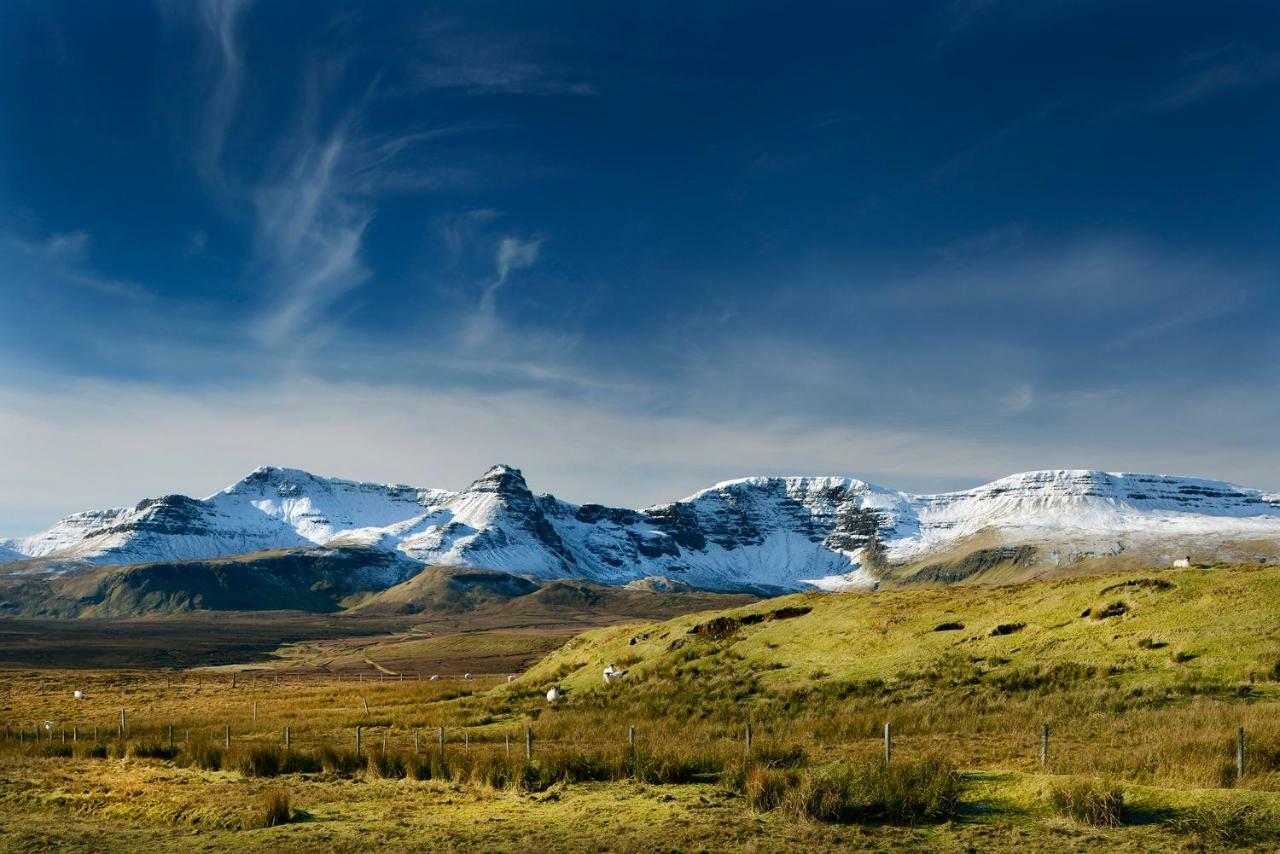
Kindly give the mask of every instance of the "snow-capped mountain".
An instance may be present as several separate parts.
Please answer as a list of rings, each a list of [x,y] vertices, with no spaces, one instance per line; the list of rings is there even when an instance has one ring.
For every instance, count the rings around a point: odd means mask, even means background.
[[[922,561],[982,536],[997,543],[1037,543],[1056,556],[1121,552],[1140,543],[1163,561],[1188,549],[1233,540],[1280,542],[1280,495],[1215,481],[1151,475],[1062,470],[1022,473],[967,491],[919,496],[841,477],[750,478],[721,483],[680,501],[639,510],[572,504],[531,492],[519,470],[497,465],[461,492],[367,483],[315,476],[299,470],[265,467],[204,500],[170,495],[126,508],[78,513],[35,536],[0,542],[0,562],[31,557],[46,558],[45,565],[114,564],[204,559],[263,550],[319,546],[375,548],[421,563],[498,569],[540,577],[581,577],[613,584],[662,575],[702,587],[837,588],[874,584],[884,566]]]

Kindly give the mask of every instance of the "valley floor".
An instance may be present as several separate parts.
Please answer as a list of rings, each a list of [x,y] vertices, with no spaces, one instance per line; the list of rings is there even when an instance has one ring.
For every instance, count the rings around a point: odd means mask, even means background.
[[[0,850],[397,850],[736,851],[825,850],[1053,851],[1280,850],[1280,567],[1224,567],[1209,571],[1145,571],[998,587],[783,597],[729,610],[591,629],[561,645],[545,622],[433,634],[418,623],[381,636],[300,639],[251,664],[189,670],[10,670],[0,682]],[[512,681],[499,671],[462,679],[459,669],[484,660],[515,664],[542,658]],[[1246,773],[1236,774],[1236,734],[1247,732]],[[893,723],[892,762],[881,760],[884,723]],[[605,685],[600,674],[607,663],[628,671],[624,680]],[[1043,724],[1052,732],[1046,765],[1039,758]],[[551,685],[566,692],[554,705],[545,698]],[[439,666],[444,678],[416,677]]]

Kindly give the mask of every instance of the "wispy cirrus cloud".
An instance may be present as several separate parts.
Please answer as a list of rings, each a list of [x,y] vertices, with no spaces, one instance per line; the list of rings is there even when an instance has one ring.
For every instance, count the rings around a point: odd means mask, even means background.
[[[262,341],[273,345],[288,342],[308,328],[314,330],[322,312],[333,300],[364,282],[371,274],[360,258],[362,239],[375,213],[371,205],[359,201],[344,184],[349,128],[343,125],[324,138],[307,140],[295,153],[290,168],[280,178],[255,192],[257,253],[273,286],[267,309],[257,328]]]
[[[197,155],[197,163],[206,180],[220,180],[220,162],[236,112],[243,82],[245,61],[238,31],[241,16],[252,0],[198,0],[197,13],[206,34],[206,41],[218,70],[211,89],[205,114],[203,131]]]
[[[24,267],[40,275],[83,289],[90,290],[107,297],[134,301],[146,299],[149,295],[147,290],[135,282],[102,275],[93,268],[89,258],[91,238],[87,231],[79,230],[53,234],[44,239],[32,240],[12,235],[0,237],[0,251],[7,248]]]
[[[1197,52],[1183,62],[1185,70],[1181,77],[1156,97],[1152,106],[1157,110],[1174,111],[1186,108],[1218,95],[1255,88],[1280,79],[1280,53],[1262,50],[1246,45],[1233,44],[1208,51]]]
[[[487,343],[495,337],[499,328],[496,302],[497,294],[513,272],[533,266],[537,262],[543,238],[526,239],[512,236],[500,238],[495,253],[494,260],[495,276],[483,286],[479,303],[476,310],[468,320],[465,326],[463,339],[470,347]]]
[[[552,62],[537,58],[534,46],[516,36],[468,33],[449,22],[435,22],[424,29],[420,43],[421,56],[411,64],[413,84],[422,89],[459,90],[472,95],[588,96],[599,95],[597,86]]]

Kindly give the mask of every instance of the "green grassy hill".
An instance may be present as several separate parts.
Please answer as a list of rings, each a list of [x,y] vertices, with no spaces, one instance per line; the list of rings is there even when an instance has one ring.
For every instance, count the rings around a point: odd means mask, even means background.
[[[988,587],[971,586],[864,593],[793,595],[723,612],[691,614],[660,623],[615,627],[589,632],[542,662],[527,678],[585,689],[602,687],[600,672],[608,663],[626,664],[635,679],[699,659],[726,658],[733,668],[751,670],[766,689],[875,680],[909,682],[923,674],[959,670],[990,685],[1004,682],[1070,668],[1135,687],[1197,678],[1263,686],[1280,675],[1280,567],[1222,566],[1209,569],[1151,570]]]

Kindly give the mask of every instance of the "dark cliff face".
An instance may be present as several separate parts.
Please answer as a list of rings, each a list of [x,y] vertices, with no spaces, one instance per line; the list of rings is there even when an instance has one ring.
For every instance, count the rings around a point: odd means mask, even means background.
[[[117,533],[133,533],[167,535],[204,535],[210,531],[209,520],[213,512],[207,503],[201,500],[179,495],[170,495],[159,498],[142,500],[134,509],[134,515],[125,522],[91,530],[86,533],[86,537]]]
[[[566,547],[555,527],[549,519],[544,504],[554,512],[560,505],[553,497],[538,498],[529,488],[520,470],[502,464],[493,467],[465,490],[464,494],[490,493],[498,500],[504,520],[513,526],[532,534],[536,540],[558,557],[568,574],[573,574],[576,558]],[[498,548],[506,544],[506,537],[499,528],[482,532],[471,544],[472,549]]]

